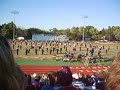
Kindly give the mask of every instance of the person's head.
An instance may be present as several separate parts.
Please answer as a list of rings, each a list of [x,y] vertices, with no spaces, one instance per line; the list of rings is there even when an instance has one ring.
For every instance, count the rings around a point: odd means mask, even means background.
[[[120,59],[120,54],[119,56],[120,53],[115,57],[114,62],[111,66],[109,70],[108,68],[108,74],[109,72],[108,76],[109,75],[106,80],[106,90],[120,90],[120,61],[119,63]]]
[[[14,59],[12,51],[8,41],[5,37],[0,34],[0,45],[1,53],[0,54],[1,58],[0,56],[1,60],[1,64],[2,64],[4,68],[4,63],[6,67],[6,64],[11,67],[12,67],[16,66],[14,64]]]
[[[118,52],[117,55],[112,58],[113,60],[113,64],[119,62],[120,62],[120,52]]]
[[[91,77],[88,73],[86,76],[87,79],[91,78]]]
[[[30,75],[26,75],[27,81],[28,86],[29,84],[33,84],[31,82],[32,80]]]
[[[108,76],[108,72],[106,71],[102,71],[98,73],[97,76],[100,81],[104,81],[107,77]]]
[[[8,41],[4,36],[0,34],[0,42],[1,42],[7,47],[5,48],[11,49],[11,48]]]
[[[62,66],[57,72],[57,78],[58,84],[60,84],[62,86],[67,86],[71,85],[73,80],[72,75],[72,73],[69,67],[65,66]]]
[[[24,73],[23,72],[17,64],[15,64],[15,76],[20,88],[20,90],[24,90],[25,86],[27,83],[27,78],[26,78]]]
[[[41,76],[39,74],[35,73],[32,75],[32,79],[36,81],[37,82],[39,82],[41,78]]]
[[[78,81],[79,79],[79,75],[77,73],[74,73],[73,75],[72,73],[73,81]]]
[[[120,90],[120,79],[120,75],[111,74],[107,80],[106,81],[106,90],[116,90]],[[118,89],[118,88],[119,88],[119,89]]]
[[[19,80],[17,79],[21,77],[17,77],[18,75],[17,71],[18,67],[15,65],[14,60],[13,54],[10,46],[8,41],[7,40],[4,36],[0,35],[0,90],[22,90],[20,86],[22,85],[19,85]]]
[[[48,71],[46,74],[45,72],[46,78],[44,78],[47,85],[54,86],[56,84],[57,80],[57,73],[54,71]]]

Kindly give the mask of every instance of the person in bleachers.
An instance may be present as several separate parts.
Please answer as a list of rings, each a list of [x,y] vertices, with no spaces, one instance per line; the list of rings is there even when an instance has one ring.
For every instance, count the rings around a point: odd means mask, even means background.
[[[43,79],[45,79],[45,85],[42,85],[44,86],[40,89],[43,90],[54,90],[54,88],[57,80],[56,76],[57,78],[57,73],[54,71],[49,71],[45,74],[46,76],[47,77]]]
[[[93,74],[91,77],[91,82],[93,85],[97,83],[98,81],[98,76],[97,78],[96,74]]]
[[[9,44],[9,43],[5,37],[0,34],[0,90],[24,90],[25,88],[25,79],[26,81],[24,74],[21,69],[20,69],[18,65],[15,64],[13,55],[12,50]]]
[[[91,80],[92,80],[91,76],[88,74],[87,73],[85,80],[84,84],[85,82],[85,86],[91,86],[92,84]]]
[[[72,74],[73,80],[72,85],[77,88],[84,89],[85,86],[84,83],[79,80],[79,75],[77,73],[73,73],[75,74]]]
[[[27,84],[25,88],[25,90],[35,90],[34,85],[32,85],[31,80],[31,76],[30,75],[26,75],[27,79]]]
[[[107,73],[104,71],[102,71],[97,75],[98,79],[97,83],[95,85],[96,89],[103,90],[105,90],[105,80],[107,76]]]
[[[39,90],[40,86],[40,83],[39,82],[41,78],[40,75],[39,75],[36,73],[35,72],[32,76],[32,85],[34,86],[35,90]]]
[[[72,86],[72,80],[73,82],[72,73],[69,67],[65,66],[62,66],[57,72],[57,82],[61,87],[62,88],[58,90],[81,90],[83,89],[78,89]]]
[[[80,78],[78,79],[84,83],[86,82],[86,79],[84,74],[82,73],[83,74],[79,74],[79,76]]]
[[[106,80],[106,86],[105,90],[120,90],[120,51],[115,58],[114,57],[113,63],[108,71],[108,76]]]

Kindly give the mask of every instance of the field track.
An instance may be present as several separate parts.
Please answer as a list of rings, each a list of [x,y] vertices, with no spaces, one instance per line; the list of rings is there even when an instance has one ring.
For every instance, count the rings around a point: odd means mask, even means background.
[[[25,74],[29,74],[30,75],[34,73],[37,73],[41,75],[47,72],[48,71],[56,71],[61,67],[59,66],[32,66],[24,65],[20,65],[20,67],[24,72]],[[88,67],[80,66],[69,66],[73,74],[74,73],[80,73],[78,72],[85,74],[85,75],[88,74],[92,75],[94,73],[99,72],[106,69],[110,67],[111,66],[92,66]]]

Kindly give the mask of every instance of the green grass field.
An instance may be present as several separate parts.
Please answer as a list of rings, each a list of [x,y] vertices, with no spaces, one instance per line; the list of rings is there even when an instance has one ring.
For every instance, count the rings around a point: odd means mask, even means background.
[[[34,65],[47,66],[54,66],[52,65],[57,66],[84,66],[84,64],[80,62],[64,62],[61,60],[57,61],[53,60],[16,60],[15,62],[20,65]],[[92,64],[92,66],[97,65],[109,65],[113,62],[112,61],[108,61],[106,62],[92,63],[88,64],[91,66]]]

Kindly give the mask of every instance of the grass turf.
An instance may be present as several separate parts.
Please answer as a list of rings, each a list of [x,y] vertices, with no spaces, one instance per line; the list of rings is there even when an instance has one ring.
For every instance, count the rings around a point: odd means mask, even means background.
[[[15,62],[20,65],[35,65],[48,66],[84,66],[84,64],[80,62],[64,62],[61,60],[57,61],[53,60],[16,60]],[[96,65],[109,65],[113,62],[112,61],[108,61],[106,62],[92,63],[88,64],[93,66]]]

